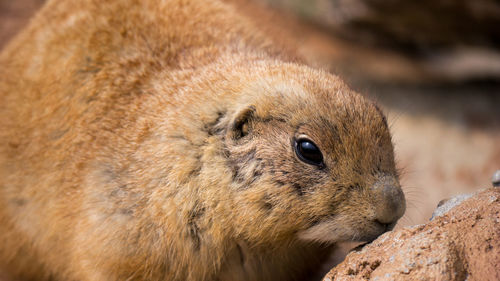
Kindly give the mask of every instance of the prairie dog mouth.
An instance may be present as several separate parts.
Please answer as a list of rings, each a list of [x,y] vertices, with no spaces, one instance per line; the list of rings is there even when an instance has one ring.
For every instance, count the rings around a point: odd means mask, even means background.
[[[340,223],[335,219],[330,219],[319,223],[299,232],[298,233],[298,237],[302,240],[324,243],[333,243],[341,241],[366,242],[370,242],[374,240],[384,232],[392,230],[395,224],[388,225],[375,222],[370,222],[354,227],[351,225],[347,225],[344,223]]]

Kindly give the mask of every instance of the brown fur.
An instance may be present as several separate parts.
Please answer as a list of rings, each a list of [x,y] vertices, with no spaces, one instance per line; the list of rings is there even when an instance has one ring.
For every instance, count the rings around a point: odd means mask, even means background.
[[[375,106],[350,90],[335,76],[309,68],[282,54],[273,42],[255,28],[253,23],[228,4],[214,1],[170,0],[124,0],[108,1],[86,0],[51,0],[31,23],[0,55],[0,257],[0,269],[21,280],[283,280],[299,279],[315,268],[337,240],[370,240],[386,230],[374,221],[387,204],[374,187],[383,179],[400,191],[394,164],[392,144],[386,122]],[[320,147],[325,159],[325,168],[321,169],[298,160],[292,147],[293,138],[305,134]],[[394,220],[403,214],[405,198],[396,197]]]

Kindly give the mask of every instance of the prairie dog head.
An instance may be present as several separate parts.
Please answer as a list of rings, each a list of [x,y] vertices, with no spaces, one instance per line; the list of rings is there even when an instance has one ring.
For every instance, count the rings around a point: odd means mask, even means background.
[[[238,234],[249,240],[284,239],[294,237],[300,240],[331,243],[346,240],[369,241],[393,227],[405,210],[405,198],[399,184],[388,125],[381,111],[372,103],[350,90],[338,79],[328,74],[306,68],[289,66],[265,73],[256,73],[257,78],[241,89],[241,93],[233,111],[228,114],[223,130],[223,146],[227,170],[231,177],[234,207],[232,224]]]

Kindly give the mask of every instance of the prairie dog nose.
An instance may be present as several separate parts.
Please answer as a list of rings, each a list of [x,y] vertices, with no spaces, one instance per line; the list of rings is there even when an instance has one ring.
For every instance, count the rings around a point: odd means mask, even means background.
[[[399,182],[393,177],[385,176],[381,178],[373,185],[372,190],[374,198],[375,218],[376,221],[382,224],[394,224],[404,213],[406,208],[405,197],[403,192],[400,187]]]

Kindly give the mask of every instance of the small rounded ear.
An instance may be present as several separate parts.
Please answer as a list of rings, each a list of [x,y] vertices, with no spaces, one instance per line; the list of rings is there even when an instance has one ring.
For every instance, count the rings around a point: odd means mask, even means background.
[[[255,106],[251,105],[246,107],[238,112],[233,120],[233,121],[230,126],[231,126],[231,134],[234,139],[238,139],[246,136],[249,132],[249,123],[253,117],[256,109]]]

